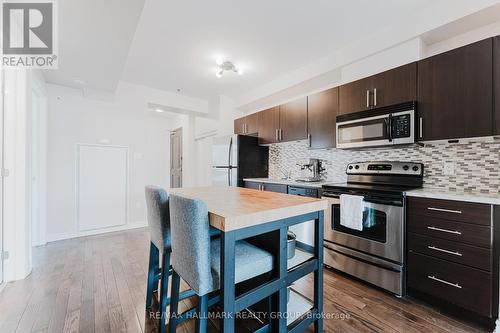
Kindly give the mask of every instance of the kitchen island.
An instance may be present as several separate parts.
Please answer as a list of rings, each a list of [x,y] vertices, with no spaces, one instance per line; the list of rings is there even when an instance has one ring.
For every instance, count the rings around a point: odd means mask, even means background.
[[[301,332],[314,323],[314,332],[323,332],[323,215],[328,203],[323,200],[235,187],[205,187],[203,188],[192,188],[170,189],[171,193],[204,201],[208,207],[210,224],[221,231],[221,309],[225,318],[221,326],[222,332],[235,332],[234,314],[261,300],[272,297],[272,311],[271,322],[262,327],[258,332]],[[274,266],[272,277],[251,290],[246,291],[235,298],[236,292],[234,280],[235,271],[234,254],[235,242],[242,239],[254,241],[274,255]],[[314,219],[315,229],[314,250],[301,262],[294,262],[292,266],[287,259],[287,227]],[[310,300],[292,291],[290,297],[290,301],[287,305],[287,287],[299,279],[311,273],[314,273],[314,299]],[[293,309],[293,313],[287,312],[288,305]]]

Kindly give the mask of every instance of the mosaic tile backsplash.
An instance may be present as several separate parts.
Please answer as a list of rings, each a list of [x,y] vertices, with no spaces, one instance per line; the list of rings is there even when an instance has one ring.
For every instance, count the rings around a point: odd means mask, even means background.
[[[318,158],[326,161],[326,169],[325,178],[332,182],[346,182],[345,170],[348,163],[367,161],[403,161],[420,162],[424,164],[424,187],[439,188],[459,192],[470,192],[500,194],[500,137],[462,140],[458,143],[445,143],[439,142],[427,143],[423,146],[416,145],[387,148],[369,148],[362,150],[347,150],[333,149],[311,150],[307,148],[307,143],[303,141],[275,144],[271,145],[269,152],[270,156],[269,167],[270,178],[281,178],[288,172],[292,179],[303,176],[312,176],[308,170],[302,171],[299,164],[306,164],[309,158]],[[454,166],[454,175],[445,175],[443,169],[446,162]]]

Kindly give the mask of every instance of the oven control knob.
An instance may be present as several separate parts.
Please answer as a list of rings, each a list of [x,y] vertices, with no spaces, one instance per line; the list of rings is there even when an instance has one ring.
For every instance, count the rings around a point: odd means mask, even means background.
[[[404,172],[405,171],[409,170],[409,166],[408,165],[404,165],[403,168]]]
[[[359,165],[356,165],[355,168],[356,170],[359,169]]]
[[[416,172],[417,171],[419,170],[419,167],[417,166],[413,166],[412,170]]]
[[[350,164],[348,168],[350,169],[348,170],[350,170],[354,169],[353,168],[352,164],[351,166]]]

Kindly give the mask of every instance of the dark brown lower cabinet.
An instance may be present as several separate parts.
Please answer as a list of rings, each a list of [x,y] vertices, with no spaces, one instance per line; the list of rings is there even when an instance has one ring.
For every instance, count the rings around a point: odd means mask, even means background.
[[[491,273],[442,260],[410,251],[408,258],[408,286],[427,294],[459,306],[477,313],[486,317],[492,317],[492,277]]]
[[[407,260],[407,282],[409,295],[429,299],[445,305],[444,310],[469,314],[472,319],[491,324],[497,316],[498,306],[498,239],[493,240],[499,229],[493,225],[499,217],[497,208],[490,205],[446,200],[408,197],[407,240],[408,255]]]
[[[247,188],[273,192],[280,193],[287,193],[288,189],[287,185],[282,184],[278,184],[259,182],[249,181],[245,181],[244,183],[244,187]]]

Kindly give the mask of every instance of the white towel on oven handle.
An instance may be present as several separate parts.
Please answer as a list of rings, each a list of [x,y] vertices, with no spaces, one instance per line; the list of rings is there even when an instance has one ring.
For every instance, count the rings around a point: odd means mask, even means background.
[[[352,195],[344,194],[340,194],[340,224],[345,227],[356,230],[361,231],[363,230],[363,220],[364,202],[364,198],[361,196]]]

